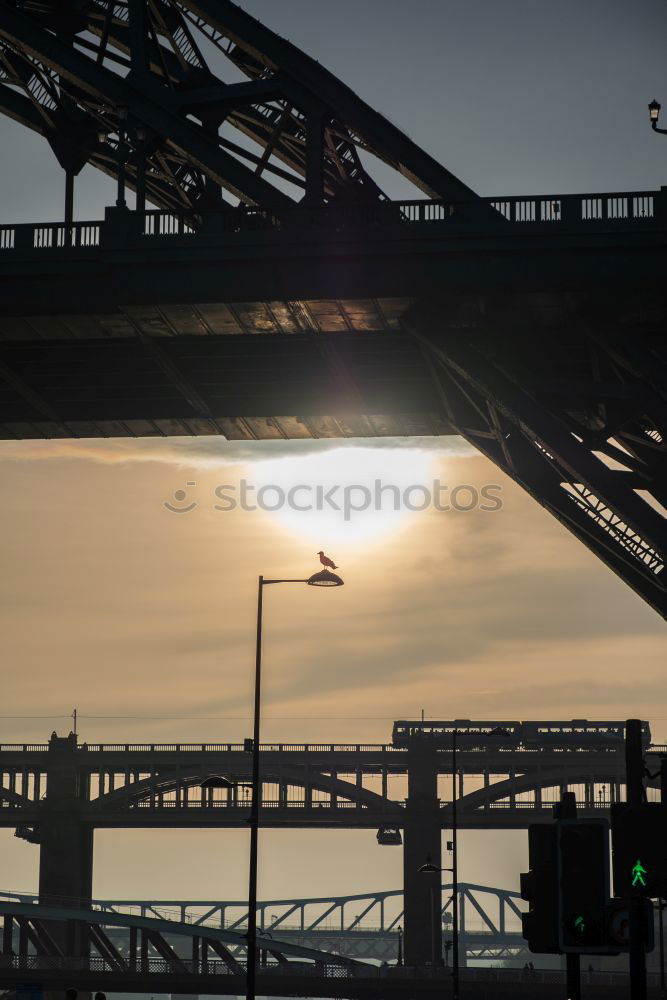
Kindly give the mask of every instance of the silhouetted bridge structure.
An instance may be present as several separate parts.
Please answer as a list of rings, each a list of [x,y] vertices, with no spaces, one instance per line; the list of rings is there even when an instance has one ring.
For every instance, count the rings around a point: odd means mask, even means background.
[[[0,0],[0,111],[45,138],[66,174],[64,223],[0,227],[0,436],[7,438],[220,434],[230,439],[460,434],[533,496],[664,617],[667,613],[665,546],[667,395],[663,278],[667,262],[666,190],[482,198],[309,56],[227,0],[81,0],[76,5]],[[98,223],[74,220],[74,178],[87,163],[118,180],[117,202]],[[372,174],[375,160],[410,182],[419,200],[391,201]],[[127,207],[126,191],[136,192],[133,211]]]
[[[263,938],[356,960],[396,963],[400,952],[404,909],[401,889],[353,895],[260,901],[257,906],[258,928]],[[520,932],[520,916],[523,905],[518,892],[465,883],[458,883],[461,964],[473,959],[498,960],[527,955],[526,944]],[[215,928],[243,935],[247,926],[248,901],[156,901],[120,900],[94,900],[92,904],[102,922],[105,913],[175,922],[189,926],[191,934]],[[444,884],[441,889],[444,898],[441,913],[442,953],[447,954],[452,934],[452,884]],[[40,897],[22,893],[0,892],[0,902],[36,905]],[[232,940],[226,944],[236,959],[244,959],[245,947]],[[120,933],[112,926],[105,931],[116,946],[126,947],[116,939]]]
[[[1,799],[0,826],[16,828],[17,834],[40,845],[40,897],[44,900],[75,900],[87,906],[92,898],[93,834],[99,828],[246,828],[250,809],[244,790],[250,776],[251,756],[243,744],[161,744],[145,745],[79,744],[73,734],[66,738],[53,737],[48,745],[0,745]],[[423,930],[432,924],[431,885],[417,870],[428,856],[440,868],[442,830],[451,827],[452,758],[447,731],[439,743],[422,738],[408,739],[408,745],[289,744],[261,746],[261,826],[276,828],[377,829],[380,843],[403,843],[406,958],[414,965],[428,960],[428,936]],[[544,723],[552,731],[548,747],[498,746],[500,737],[482,733],[489,725],[461,721],[442,724],[446,731],[456,726],[461,735],[457,764],[458,819],[461,827],[492,830],[525,828],[531,822],[551,819],[552,807],[566,788],[576,792],[582,815],[605,815],[612,801],[622,800],[625,766],[622,742],[609,736],[623,729],[620,723]],[[213,776],[226,778],[229,788],[201,788],[202,781]],[[652,747],[647,753],[662,754],[663,747]]]
[[[0,903],[3,930],[0,960],[0,984],[13,988],[34,981],[43,988],[62,990],[76,983],[77,989],[134,992],[236,995],[244,993],[246,964],[232,952],[243,950],[245,939],[241,934],[215,927],[180,923],[159,917],[133,916],[115,912],[13,901]],[[375,997],[404,996],[407,985],[411,995],[446,996],[451,993],[451,973],[447,967],[409,966],[378,966],[288,943],[261,933],[258,938],[258,990],[269,996]],[[477,998],[562,996],[564,975],[557,972],[522,972],[512,969],[462,969],[461,976],[468,996]],[[627,996],[628,980],[624,974],[597,973],[588,977],[587,997]],[[658,987],[658,976],[650,976],[652,992]],[[77,946],[88,954],[77,953]]]

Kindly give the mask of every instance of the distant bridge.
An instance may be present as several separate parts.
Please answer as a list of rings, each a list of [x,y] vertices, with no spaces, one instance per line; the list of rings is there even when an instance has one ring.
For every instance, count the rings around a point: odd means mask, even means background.
[[[257,908],[259,932],[266,938],[363,961],[397,962],[404,916],[402,889],[355,895],[260,901]],[[520,932],[520,917],[523,905],[517,892],[462,882],[458,884],[461,962],[472,959],[499,960],[523,955],[527,948]],[[181,922],[195,931],[216,928],[242,934],[247,924],[247,901],[198,901],[94,900],[93,904],[102,925],[105,913]],[[452,884],[444,884],[441,917],[444,955],[452,933]],[[36,905],[40,897],[22,893],[0,892],[0,902]],[[244,948],[232,941],[228,946],[236,958]],[[113,927],[106,931],[115,940]]]
[[[17,835],[40,845],[40,898],[45,901],[74,900],[86,907],[92,898],[93,835],[96,828],[246,828],[250,804],[244,796],[250,773],[250,756],[242,744],[78,744],[74,735],[37,745],[1,745],[0,826],[15,828]],[[260,819],[263,827],[282,828],[377,829],[380,843],[402,843],[406,914],[404,919],[406,959],[412,964],[423,964],[428,958],[428,928],[433,924],[430,884],[416,872],[429,855],[440,868],[442,830],[451,827],[452,752],[416,738],[409,746],[349,744],[266,744],[260,751],[261,784]],[[502,750],[496,736],[475,736],[457,755],[458,818],[461,828],[515,829],[552,818],[552,807],[565,789],[575,791],[582,815],[606,815],[611,803],[622,800],[625,766],[622,742],[591,746],[589,733],[565,732],[576,724],[549,723],[564,732],[548,748],[514,746]],[[216,774],[231,781],[228,789],[201,789],[203,780]],[[664,747],[647,747],[651,773],[659,771],[657,759]],[[484,727],[469,721],[471,731]]]
[[[163,744],[78,744],[73,736],[43,744],[0,744],[0,769],[5,777],[0,792],[0,826],[44,825],[56,777],[69,780],[68,794],[76,797],[78,819],[92,827],[245,826],[247,818],[249,789],[242,786],[249,776],[250,757],[243,743]],[[451,751],[417,744],[412,750],[390,744],[262,744],[262,825],[270,827],[371,827],[403,825],[409,793],[409,774],[414,768],[430,770],[434,776],[451,774]],[[491,737],[490,744],[459,748],[457,790],[460,827],[486,829],[521,828],[541,818],[548,818],[563,789],[575,790],[583,813],[599,814],[621,799],[625,768],[622,743],[601,747],[565,739],[546,748],[500,747]],[[451,782],[439,782],[436,796],[440,827],[451,826]],[[200,789],[202,780],[214,774],[222,774],[239,783],[228,789]],[[647,747],[648,754],[661,754],[663,747]]]
[[[3,926],[0,960],[0,985],[11,988],[36,980],[44,989],[61,990],[74,985],[81,991],[136,992],[239,995],[245,988],[245,962],[236,957],[231,948],[243,949],[244,938],[239,933],[208,926],[187,924],[156,917],[129,916],[122,913],[12,901],[0,903]],[[405,996],[406,983],[415,996],[451,995],[451,970],[443,966],[378,966],[294,945],[262,933],[258,937],[258,990],[262,995],[354,998]],[[564,975],[556,972],[463,969],[460,974],[468,996],[482,1000],[523,996],[538,999],[562,996]],[[623,974],[598,973],[588,977],[587,997],[627,997],[628,978]],[[652,996],[658,985],[658,976],[648,977]]]

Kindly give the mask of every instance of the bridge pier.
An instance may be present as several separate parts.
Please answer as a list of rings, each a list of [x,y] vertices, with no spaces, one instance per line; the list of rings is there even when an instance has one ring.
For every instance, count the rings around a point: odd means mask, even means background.
[[[441,869],[441,841],[440,810],[437,788],[438,771],[435,751],[411,751],[408,761],[408,792],[403,840],[404,924],[404,964],[422,966],[433,963],[438,967],[442,961],[442,895],[441,891],[442,873],[420,873],[419,868],[428,862]]]
[[[75,735],[60,739],[53,734],[50,741],[47,768],[47,791],[39,826],[40,857],[39,862],[39,892],[40,904],[89,908],[92,898],[93,848],[93,828],[79,819],[79,810],[82,800],[87,797],[87,789],[81,788],[81,777],[77,768],[77,745]],[[53,938],[64,954],[85,955],[88,951],[88,943],[78,925],[71,924],[69,932],[66,925],[53,923],[51,929]]]

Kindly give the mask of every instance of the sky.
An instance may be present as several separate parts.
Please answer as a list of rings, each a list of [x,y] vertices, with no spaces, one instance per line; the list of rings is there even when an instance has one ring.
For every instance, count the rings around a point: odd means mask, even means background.
[[[265,628],[264,736],[268,740],[388,741],[393,719],[421,713],[443,718],[649,718],[656,737],[667,739],[664,623],[528,496],[456,438],[422,441],[245,445],[207,439],[122,442],[0,442],[2,576],[0,580],[0,652],[6,665],[1,742],[45,741],[53,728],[66,733],[75,706],[82,740],[95,741],[234,741],[250,733],[256,576],[307,576],[316,569],[319,548],[335,558],[346,585],[332,592],[285,586],[268,592]],[[481,195],[655,189],[664,181],[667,144],[648,127],[647,102],[666,97],[664,66],[665,8],[661,3],[606,0],[543,2],[344,0],[328,5],[296,0],[243,0],[244,7],[319,59]],[[103,832],[96,834],[94,894],[99,897],[235,898],[245,893],[246,834],[226,831]],[[376,846],[374,832],[263,832],[259,894],[268,898],[400,887],[401,850]],[[312,483],[367,484],[376,479],[396,485],[499,486],[500,510],[357,513],[348,520],[288,516],[285,511],[216,510],[216,487]],[[0,221],[60,218],[63,182],[49,150],[10,121],[0,123]],[[478,832],[461,836],[461,879],[512,888],[526,862],[524,834]],[[38,849],[1,832],[0,889],[35,890]],[[77,183],[77,217],[100,218],[113,195],[111,183],[86,172]]]
[[[667,105],[663,42],[667,28],[667,10],[661,0],[640,0],[632,5],[622,0],[516,0],[412,0],[341,0],[328,4],[304,0],[242,0],[244,8],[324,64],[474,190],[483,195],[552,194],[575,192],[654,190],[666,181],[667,142],[649,128],[647,106],[653,97]],[[61,220],[64,209],[64,179],[49,148],[37,136],[8,119],[0,122],[2,185],[0,193],[0,222]],[[81,219],[101,218],[103,206],[115,200],[114,184],[91,169],[83,170],[75,184],[75,215]],[[407,188],[384,170],[379,175],[392,196],[404,197]]]

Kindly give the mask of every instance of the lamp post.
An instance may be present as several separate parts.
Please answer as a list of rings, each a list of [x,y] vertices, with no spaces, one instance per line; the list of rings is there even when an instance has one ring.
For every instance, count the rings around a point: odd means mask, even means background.
[[[453,931],[452,938],[453,966],[452,970],[453,980],[453,1000],[459,1000],[460,985],[459,968],[459,930],[458,889],[458,837],[457,814],[457,731],[455,727],[452,733],[452,865],[453,896]]]
[[[437,956],[437,946],[436,941],[441,941],[442,935],[442,924],[441,913],[436,930],[435,913],[436,908],[435,903],[436,886],[432,883],[430,892],[431,912],[431,941],[432,965],[435,969]],[[423,874],[429,874],[435,876],[444,871],[453,872],[453,868],[440,868],[433,864],[429,857],[426,863],[422,865],[418,868],[418,873]]]
[[[262,638],[263,596],[264,587],[272,584],[297,583],[321,587],[343,586],[343,579],[325,569],[306,579],[269,579],[259,576],[258,585],[254,706],[254,719],[252,749],[252,795],[249,821],[250,829],[250,848],[248,904],[246,1000],[255,1000],[256,994],[257,891],[258,847],[260,780],[260,746]]]
[[[655,99],[650,102],[648,106],[650,122],[653,130],[658,133],[667,134],[667,129],[658,128],[658,122],[662,105]]]
[[[398,935],[397,958],[397,965],[402,967],[403,963],[403,933],[402,926],[398,924],[397,931]]]

